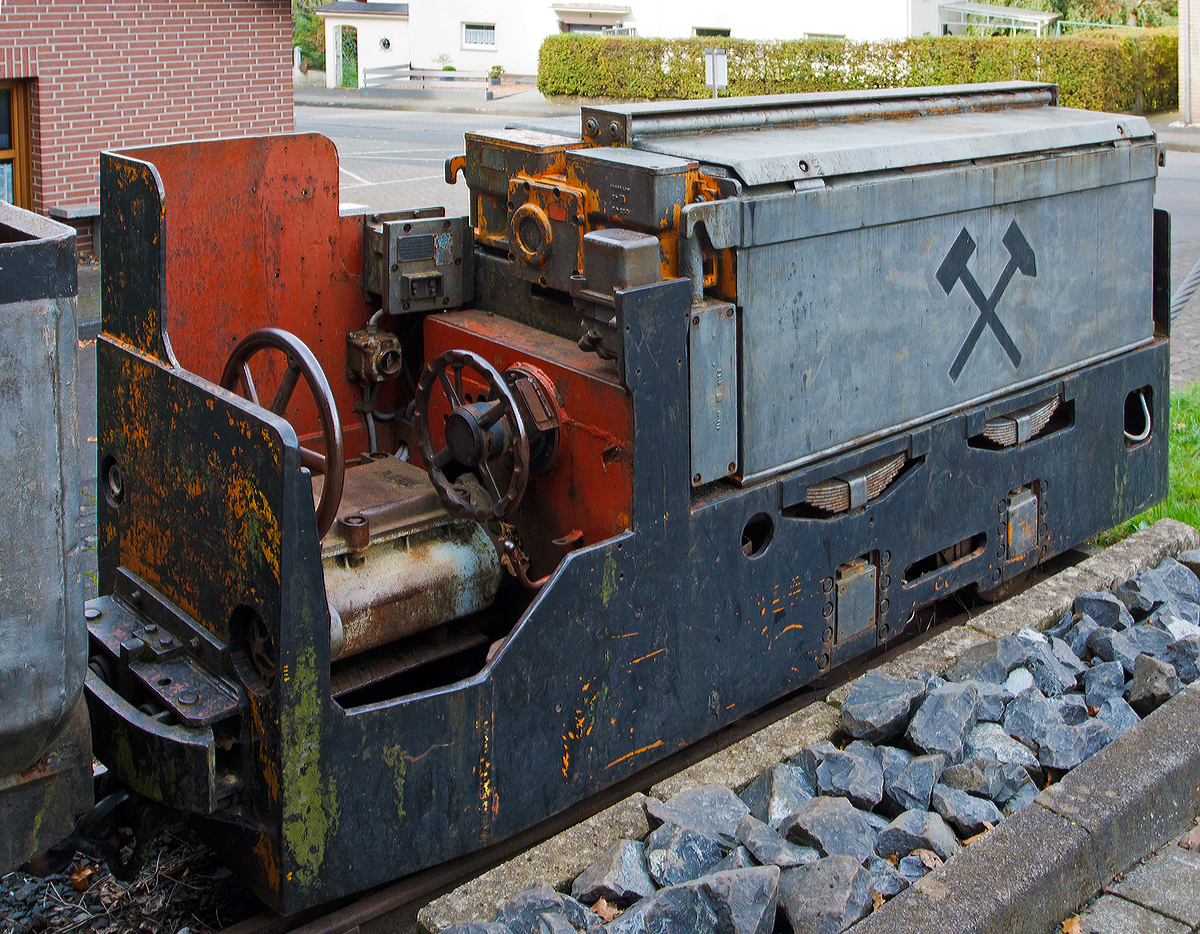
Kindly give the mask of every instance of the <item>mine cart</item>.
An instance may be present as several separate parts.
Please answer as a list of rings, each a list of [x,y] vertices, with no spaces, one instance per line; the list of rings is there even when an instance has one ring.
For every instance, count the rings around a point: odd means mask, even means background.
[[[230,140],[109,153],[102,157],[103,331],[98,343],[99,598],[90,603],[91,673],[86,677],[97,755],[137,794],[207,818],[213,844],[267,903],[286,913],[413,872],[512,835],[900,636],[924,607],[965,587],[993,596],[1043,562],[1163,499],[1167,488],[1168,220],[1152,208],[1160,148],[1144,118],[1060,108],[1054,85],[1016,83],[582,108],[581,116],[470,134],[445,173],[470,187],[469,218],[431,207],[370,216],[339,210],[337,151],[318,134]]]
[[[92,804],[92,765],[87,708],[82,696],[87,650],[78,527],[80,496],[76,403],[76,290],[75,235],[73,229],[0,201],[0,876],[69,833],[79,815]]]

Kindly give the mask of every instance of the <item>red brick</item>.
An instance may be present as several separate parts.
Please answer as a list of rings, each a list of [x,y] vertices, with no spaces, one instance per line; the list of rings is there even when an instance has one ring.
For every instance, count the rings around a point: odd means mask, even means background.
[[[31,96],[35,210],[46,211],[51,204],[97,199],[98,155],[103,150],[257,132],[292,132],[290,26],[290,0],[235,0],[188,2],[157,0],[100,3],[75,0],[0,0],[0,78],[36,78]],[[90,229],[80,232],[76,245],[90,245]]]

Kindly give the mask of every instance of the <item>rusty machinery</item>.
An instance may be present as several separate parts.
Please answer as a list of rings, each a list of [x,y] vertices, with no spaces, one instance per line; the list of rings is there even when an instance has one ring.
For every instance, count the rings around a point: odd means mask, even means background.
[[[137,793],[209,819],[214,843],[270,906],[288,913],[453,857],[515,833],[899,635],[921,607],[966,586],[993,593],[1040,563],[1162,499],[1167,487],[1167,218],[1151,206],[1160,149],[1144,119],[1059,108],[1053,85],[1002,85],[583,108],[579,122],[549,121],[466,137],[466,154],[446,164],[470,186],[470,218],[424,209],[374,217],[339,213],[336,150],[320,135],[220,141],[106,154],[102,159],[103,325],[98,347],[101,596],[90,604],[91,671],[86,684],[98,756]]]

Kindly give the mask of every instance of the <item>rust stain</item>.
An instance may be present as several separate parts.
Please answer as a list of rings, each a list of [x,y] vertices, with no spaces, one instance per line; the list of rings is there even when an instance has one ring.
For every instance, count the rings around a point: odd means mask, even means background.
[[[632,757],[656,748],[663,745],[663,741],[661,739],[651,744],[630,752],[605,766],[605,770],[610,768]]]
[[[264,871],[266,880],[272,891],[278,894],[280,890],[279,860],[276,855],[274,846],[271,840],[264,831],[260,831],[258,838],[252,849]],[[287,875],[290,882],[291,873]]]

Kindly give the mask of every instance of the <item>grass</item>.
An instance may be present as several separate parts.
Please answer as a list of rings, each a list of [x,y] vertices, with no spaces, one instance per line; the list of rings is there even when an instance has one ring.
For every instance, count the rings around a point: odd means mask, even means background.
[[[1200,383],[1194,383],[1172,394],[1170,402],[1169,488],[1166,500],[1143,513],[1096,537],[1096,544],[1107,546],[1128,536],[1162,518],[1172,518],[1200,529]]]

